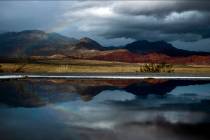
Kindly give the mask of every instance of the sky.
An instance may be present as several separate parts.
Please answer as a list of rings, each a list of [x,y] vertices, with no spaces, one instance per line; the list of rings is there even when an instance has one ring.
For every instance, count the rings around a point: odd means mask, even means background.
[[[41,0],[39,1],[30,1],[0,0],[0,32],[30,30],[34,29],[43,30],[47,32],[56,32],[71,37],[79,38],[87,36],[93,39],[105,46],[117,46],[126,44],[136,40],[146,40],[153,41],[164,40],[171,43],[176,47],[183,49],[202,51],[210,51],[210,2],[207,0],[150,0],[147,1],[143,0],[118,0],[112,1],[98,0],[90,1],[92,0],[54,1]]]

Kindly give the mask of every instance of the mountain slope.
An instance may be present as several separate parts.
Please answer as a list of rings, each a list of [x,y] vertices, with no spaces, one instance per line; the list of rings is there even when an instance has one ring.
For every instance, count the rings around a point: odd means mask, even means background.
[[[103,46],[93,40],[92,40],[88,38],[83,38],[79,40],[72,38],[66,37],[56,33],[46,33],[42,31],[36,30],[26,30],[28,31],[17,32],[13,32],[5,33],[0,35],[0,56],[9,57],[14,57],[35,56],[48,56],[58,54],[69,55],[73,55],[76,51],[81,50],[85,51],[86,50],[103,50]]]
[[[81,38],[77,44],[76,43],[77,48],[83,49],[87,49],[100,50],[105,50],[105,48],[97,42],[89,38],[85,37],[84,37],[82,38]]]
[[[166,54],[164,55],[173,56],[182,56],[199,55],[210,55],[210,53],[202,52],[189,51],[176,48],[172,46],[173,45],[168,43],[164,41],[161,41],[151,42],[144,40],[140,40],[142,41],[136,41],[132,43],[126,45],[124,48],[132,52],[140,54],[157,53]]]
[[[62,59],[69,57],[73,58],[86,59],[96,60],[117,61],[130,62],[132,63],[137,62],[142,63],[146,62],[155,63],[160,63],[164,62],[168,63],[187,64],[187,63],[194,64],[210,64],[210,53],[205,52],[201,52],[189,51],[175,48],[173,45],[163,41],[150,42],[145,40],[139,41],[134,42],[121,47],[104,47],[97,42],[89,38],[85,37],[80,39],[80,40],[73,38],[66,37],[56,33],[47,33],[43,31],[37,30],[28,30],[20,32],[12,32],[0,34],[0,57],[18,57],[16,58],[25,57],[55,59],[57,58]]]
[[[210,56],[202,56],[198,55],[186,56],[182,56],[176,57],[178,56],[169,56],[164,54],[156,53],[138,54],[132,53],[126,50],[122,51],[114,51],[109,53],[103,54],[99,54],[88,59],[96,60],[111,61],[127,62],[132,63],[161,63],[180,64],[189,64],[206,65],[210,65]]]
[[[28,31],[16,32],[11,32],[3,34],[0,35],[0,44],[1,48],[0,55],[3,56],[21,57],[25,56],[32,55],[39,53],[39,55],[42,55],[46,53],[47,56],[48,54],[49,53],[54,52],[59,49],[63,48],[66,46],[70,46],[79,41],[73,38],[69,38],[55,33],[46,33],[42,31],[36,30],[26,30]]]

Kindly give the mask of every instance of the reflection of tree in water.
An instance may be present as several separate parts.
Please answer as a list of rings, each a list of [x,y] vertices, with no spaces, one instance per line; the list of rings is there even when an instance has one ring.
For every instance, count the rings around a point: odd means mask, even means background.
[[[24,106],[26,107],[41,106],[45,105],[49,103],[63,102],[73,100],[79,95],[81,99],[85,101],[89,101],[93,99],[93,97],[105,90],[124,90],[128,92],[137,96],[146,96],[150,94],[163,95],[168,93],[178,86],[183,86],[199,84],[203,84],[210,83],[210,81],[204,81],[182,80],[157,80],[153,79],[141,80],[59,80],[53,79],[55,80],[43,79],[39,80],[33,79],[26,79],[24,80],[18,80],[0,81],[0,91],[1,89],[0,98],[0,102],[7,105],[14,106]]]

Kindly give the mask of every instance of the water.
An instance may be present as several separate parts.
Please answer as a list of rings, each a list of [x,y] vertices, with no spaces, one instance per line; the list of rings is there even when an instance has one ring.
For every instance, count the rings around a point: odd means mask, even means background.
[[[115,140],[140,140],[154,140],[158,139],[173,140],[191,140],[210,139],[210,81],[206,80],[161,80],[155,79],[139,80],[135,79],[131,80],[105,80],[79,79],[75,80],[63,79],[21,79],[17,80],[0,80],[0,139],[3,140],[44,140],[48,139],[57,140]]]

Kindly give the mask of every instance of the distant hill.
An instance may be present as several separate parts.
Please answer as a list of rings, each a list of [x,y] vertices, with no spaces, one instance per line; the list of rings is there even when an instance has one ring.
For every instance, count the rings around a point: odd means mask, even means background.
[[[19,58],[26,57],[39,58],[54,59],[58,58],[61,59],[71,57],[71,58],[88,59],[103,60],[112,61],[135,62],[149,62],[160,63],[164,62],[171,63],[183,63],[210,64],[210,53],[204,52],[199,52],[184,50],[176,48],[171,44],[163,41],[150,42],[146,40],[141,40],[130,43],[124,46],[118,47],[105,47],[95,41],[91,39],[86,37],[79,39],[72,38],[68,37],[55,33],[47,33],[43,31],[37,30],[27,30],[20,32],[11,32],[0,34],[0,57],[9,58]]]
[[[39,53],[39,55],[46,55],[54,53],[54,52],[63,48],[67,46],[70,46],[78,42],[78,40],[73,38],[69,38],[55,33],[46,33],[42,31],[36,30],[28,30],[30,31],[15,32],[11,32],[5,33],[0,35],[0,47],[1,45],[0,52],[0,56],[17,57],[22,56],[35,55]]]
[[[97,42],[89,38],[85,37],[84,37],[82,38],[81,38],[77,44],[75,44],[78,49],[89,49],[94,50],[92,49],[98,50],[102,50],[100,51],[105,50],[105,47],[104,47]]]
[[[132,43],[126,45],[124,48],[132,52],[140,54],[157,53],[166,54],[164,55],[173,56],[182,56],[199,55],[209,55],[210,53],[204,52],[186,51],[188,50],[179,49],[172,46],[173,45],[164,41],[161,41],[151,42],[144,40],[140,40],[142,41],[136,41]]]
[[[87,49],[88,50],[92,49],[103,50],[104,47],[103,47],[98,43],[88,38],[83,38],[79,40],[72,38],[66,37],[56,33],[46,33],[42,31],[36,30],[26,30],[28,31],[16,32],[11,32],[5,33],[0,35],[0,47],[1,45],[0,52],[0,56],[13,57],[20,57],[37,55],[46,56],[58,54],[70,55],[72,53],[77,50],[83,50]]]

